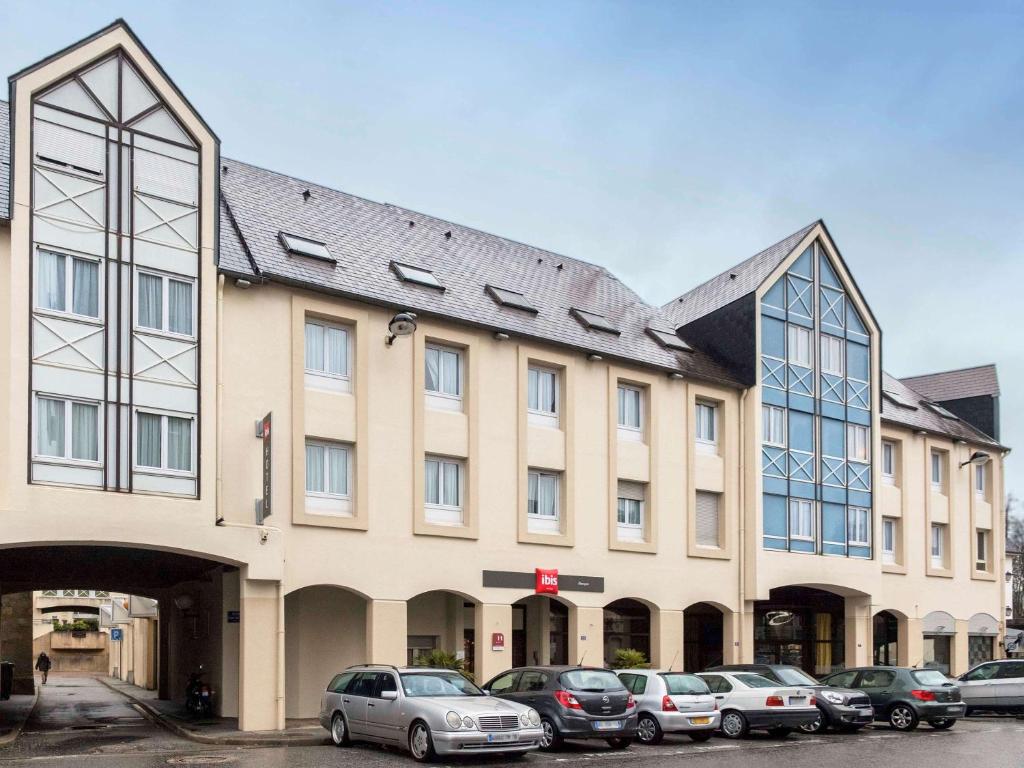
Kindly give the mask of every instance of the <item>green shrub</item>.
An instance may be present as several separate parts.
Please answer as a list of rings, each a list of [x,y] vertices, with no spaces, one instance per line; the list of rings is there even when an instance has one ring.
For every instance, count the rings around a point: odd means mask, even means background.
[[[417,666],[424,666],[436,668],[449,669],[462,672],[465,668],[464,660],[458,658],[454,653],[450,653],[446,651],[435,649],[429,653],[418,656],[413,663]]]
[[[630,648],[623,648],[616,650],[613,663],[613,668],[618,669],[627,669],[644,667],[648,666],[648,661],[644,653],[638,650]]]

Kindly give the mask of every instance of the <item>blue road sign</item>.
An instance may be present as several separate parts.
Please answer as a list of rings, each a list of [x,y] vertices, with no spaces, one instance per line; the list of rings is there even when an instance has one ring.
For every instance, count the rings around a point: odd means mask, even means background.
[[[119,628],[112,628],[110,632],[111,640],[114,641],[121,641],[123,638],[123,630]]]

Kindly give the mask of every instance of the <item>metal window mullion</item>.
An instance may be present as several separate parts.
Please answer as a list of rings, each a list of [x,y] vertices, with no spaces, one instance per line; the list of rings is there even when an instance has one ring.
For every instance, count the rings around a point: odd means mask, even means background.
[[[161,446],[160,469],[167,469],[169,466],[168,455],[167,451],[168,443],[169,417],[164,414],[160,414],[161,424]]]

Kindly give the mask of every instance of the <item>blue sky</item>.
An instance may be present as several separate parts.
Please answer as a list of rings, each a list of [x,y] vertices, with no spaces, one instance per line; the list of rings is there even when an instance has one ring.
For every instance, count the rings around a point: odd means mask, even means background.
[[[201,3],[3,2],[0,72],[11,73],[123,15],[220,136],[224,154],[379,200],[394,202],[607,266],[650,302],[662,303],[819,217],[824,218],[884,330],[884,366],[899,376],[992,362],[1000,366],[1004,443],[1024,445],[1024,355],[1021,289],[1024,273],[1024,3],[630,2]],[[1024,459],[1010,455],[1008,489],[1024,496]]]

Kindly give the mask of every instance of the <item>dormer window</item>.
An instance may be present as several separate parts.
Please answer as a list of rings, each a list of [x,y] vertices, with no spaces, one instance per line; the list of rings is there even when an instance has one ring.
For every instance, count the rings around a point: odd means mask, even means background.
[[[500,305],[521,310],[535,314],[538,314],[538,309],[530,304],[529,300],[522,293],[490,285],[486,285],[485,290],[492,299]]]
[[[674,333],[649,327],[645,330],[652,338],[665,348],[680,351],[692,352],[694,349]]]
[[[616,335],[620,335],[620,330],[613,325],[609,320],[602,315],[572,307],[569,312],[588,330],[596,330]]]
[[[396,262],[392,262],[391,266],[396,275],[404,282],[409,282],[433,288],[439,289],[443,291],[445,288],[430,270]]]
[[[331,254],[327,248],[325,243],[291,234],[281,231],[279,235],[280,241],[289,254],[303,256],[330,262],[336,264],[336,260]]]

